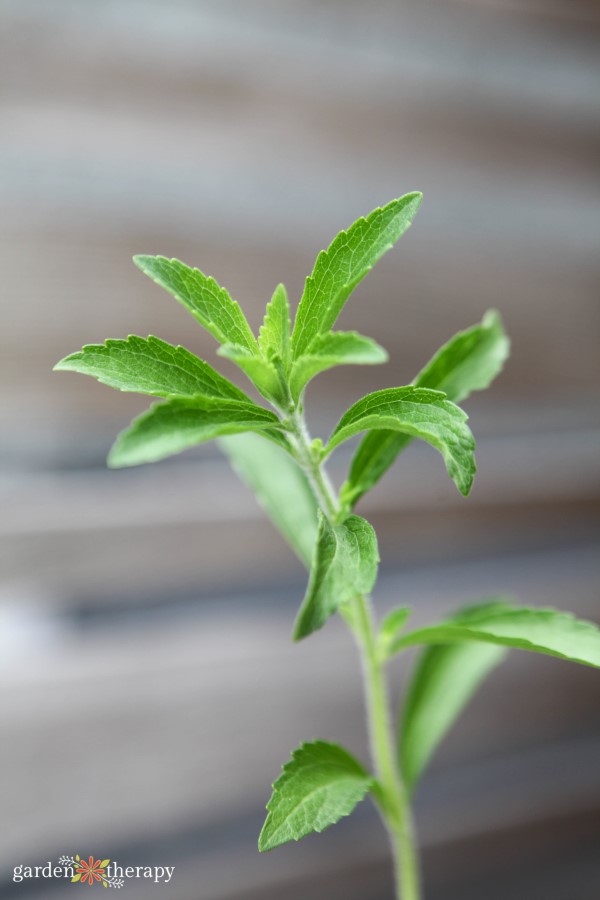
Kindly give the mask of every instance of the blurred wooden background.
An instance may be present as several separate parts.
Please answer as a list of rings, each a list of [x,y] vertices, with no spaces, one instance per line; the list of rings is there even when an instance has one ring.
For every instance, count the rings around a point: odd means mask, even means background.
[[[355,217],[409,190],[421,189],[426,199],[413,228],[358,289],[343,314],[343,325],[373,336],[391,352],[387,367],[326,372],[308,391],[313,431],[325,434],[344,407],[371,389],[408,382],[440,343],[494,306],[501,311],[514,344],[511,363],[491,392],[468,403],[479,445],[477,486],[467,504],[455,493],[433,451],[415,446],[361,508],[380,531],[383,560],[379,607],[415,602],[419,622],[499,589],[515,593],[523,602],[565,607],[600,622],[598,571],[600,483],[599,227],[600,223],[600,6],[563,0],[266,1],[122,0],[100,4],[7,0],[0,4],[0,242],[2,317],[0,332],[1,497],[0,648],[2,746],[0,750],[0,892],[3,897],[62,897],[65,887],[39,882],[11,883],[13,864],[40,864],[65,852],[100,853],[130,864],[177,865],[174,882],[155,893],[171,900],[211,900],[390,896],[389,872],[377,819],[368,807],[320,838],[259,858],[254,846],[270,784],[293,746],[316,735],[342,741],[365,756],[360,689],[352,645],[334,623],[306,646],[293,647],[288,638],[305,574],[211,445],[155,467],[108,473],[103,461],[116,432],[148,402],[51,369],[56,360],[84,344],[138,332],[182,343],[214,364],[216,347],[179,306],[130,264],[133,252],[173,254],[213,275],[243,304],[253,325],[280,279],[297,299],[318,250]],[[418,797],[417,812],[426,858],[428,898],[586,900],[600,892],[600,682],[595,672],[521,654],[495,676],[448,739]],[[148,897],[148,888],[127,885],[131,897]]]

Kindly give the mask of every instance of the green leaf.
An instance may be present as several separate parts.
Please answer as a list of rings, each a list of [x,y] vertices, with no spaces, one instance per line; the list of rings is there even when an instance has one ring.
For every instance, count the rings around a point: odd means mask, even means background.
[[[277,403],[284,403],[285,395],[278,372],[272,362],[260,356],[254,355],[244,347],[239,345],[225,344],[218,349],[218,354],[233,361],[248,377],[264,397]]]
[[[293,753],[292,758],[283,768],[282,774],[273,786],[273,793],[267,806],[268,814],[259,838],[258,846],[261,853],[293,840],[297,841],[311,832],[321,832],[352,812],[373,785],[373,780],[358,761],[341,746],[321,741],[304,744]]]
[[[75,875],[70,879],[71,883],[75,883],[79,882],[82,876],[82,873],[80,873]]]
[[[284,284],[279,284],[274,291],[271,301],[267,305],[264,320],[259,332],[258,344],[264,358],[270,360],[277,359],[281,360],[286,370],[289,362],[290,352],[290,339],[291,325],[289,305],[286,290]]]
[[[155,405],[134,420],[118,437],[109,454],[108,465],[113,468],[136,465],[155,461],[180,452],[194,445],[210,440],[219,436],[247,431],[264,431],[278,428],[280,423],[275,414],[250,402],[211,398],[199,396],[195,398],[175,398]]]
[[[437,747],[467,704],[480,684],[505,657],[507,652],[506,648],[492,644],[469,642],[430,645],[422,651],[408,689],[403,710],[399,734],[400,761],[406,785],[410,789],[414,788]],[[501,602],[487,602],[462,611],[448,621],[468,621],[470,616],[476,618],[483,613],[487,614],[510,610],[509,606]]]
[[[67,357],[56,364],[54,369],[73,371],[92,376],[107,385],[122,391],[131,391],[162,397],[177,395],[189,397],[200,394],[209,396],[249,401],[244,393],[205,362],[181,346],[176,347],[153,336],[145,338],[132,335],[124,340],[107,340],[104,344],[83,346],[82,350]]]
[[[349,509],[353,508],[361,497],[373,487],[393,464],[402,450],[406,448],[413,440],[413,435],[385,429],[380,429],[367,432],[361,440],[356,450],[351,463],[348,480],[342,485],[340,492],[340,501],[344,508]]]
[[[410,607],[399,607],[390,612],[384,619],[380,627],[377,641],[379,657],[383,660],[387,658],[391,644],[395,640],[406,624],[411,613]]]
[[[312,273],[307,279],[296,317],[292,340],[293,358],[297,358],[305,354],[315,337],[331,329],[353,289],[408,228],[422,200],[422,194],[414,192],[392,201],[384,207],[375,209],[365,218],[360,218],[347,230],[339,233],[328,248],[318,255]]]
[[[459,403],[475,391],[486,389],[501,371],[510,351],[510,342],[504,330],[501,318],[495,310],[488,310],[484,316],[481,323],[458,333],[442,346],[417,376],[414,382],[416,386],[442,390],[454,403]]]
[[[109,865],[110,861],[110,859],[105,859],[101,861],[100,867],[103,868],[104,868]]]
[[[460,408],[446,399],[444,393],[409,386],[381,390],[368,395],[357,402],[344,414],[333,432],[325,451],[326,455],[341,443],[359,432],[372,429],[385,429],[397,431],[412,437],[419,437],[438,449],[444,459],[448,473],[463,495],[467,495],[471,488],[476,468],[474,456],[475,441],[466,423],[468,417]]]
[[[316,338],[311,344],[306,354],[297,359],[293,365],[290,378],[290,389],[294,399],[298,399],[305,385],[317,374],[335,366],[347,364],[378,364],[386,362],[388,358],[387,352],[374,341],[355,332],[330,332]]]
[[[497,312],[490,310],[485,315],[481,323],[457,334],[439,350],[414,380],[414,386],[443,391],[451,402],[459,403],[475,391],[485,389],[501,371],[510,349],[510,343]],[[395,461],[398,455],[412,440],[411,436],[391,431],[379,430],[368,433],[364,436],[353,458],[348,480],[342,489],[342,499],[346,506],[353,506],[367,491],[371,489]]]
[[[242,311],[237,302],[233,301],[226,289],[222,287],[211,277],[205,275],[197,269],[189,267],[177,259],[170,259],[160,256],[152,256],[138,255],[133,258],[134,263],[148,276],[175,297],[219,343],[239,344],[254,353],[258,351],[257,343]]]
[[[600,631],[595,624],[576,618],[571,614],[555,610],[518,607],[506,609],[492,609],[483,609],[480,614],[470,616],[466,622],[458,619],[423,628],[399,637],[390,647],[390,656],[410,646],[426,644],[453,643],[459,641],[474,641],[533,651],[600,668]]]
[[[373,528],[366,520],[354,515],[347,518],[342,524],[332,525],[321,513],[319,521],[319,527],[308,587],[295,624],[293,640],[300,640],[323,626],[329,617],[341,606],[359,596],[370,593],[376,581],[379,558],[376,536]]]
[[[287,453],[255,434],[248,433],[219,439],[219,444],[226,454],[238,475],[253,491],[266,513],[306,566],[310,567],[316,541],[318,520],[316,500],[304,473]]]

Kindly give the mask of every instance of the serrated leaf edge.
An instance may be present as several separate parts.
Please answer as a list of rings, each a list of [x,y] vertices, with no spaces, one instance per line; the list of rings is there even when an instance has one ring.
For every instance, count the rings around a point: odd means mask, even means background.
[[[243,402],[253,403],[250,397],[241,389],[215,369],[206,361],[202,359],[181,344],[172,344],[155,335],[142,336],[129,333],[126,338],[108,338],[102,343],[84,344],[81,349],[59,360],[53,367],[53,371],[73,371],[93,377],[99,382],[122,392],[133,393],[141,393],[151,396],[158,396],[164,399],[180,397],[189,399],[198,396],[236,400]],[[123,345],[129,346],[135,352],[135,345],[137,341],[175,351],[181,351],[191,357],[193,361],[207,367],[217,378],[219,382],[224,381],[231,389],[231,394],[202,395],[198,392],[187,394],[167,392],[150,394],[146,391],[112,385],[104,376],[90,372],[84,367],[74,365],[70,363],[84,362],[83,355],[88,352],[116,349]],[[173,362],[165,364],[187,375],[191,374],[185,368]],[[143,352],[140,346],[139,353]]]
[[[339,745],[319,739],[308,742],[304,742],[292,752],[291,758],[282,766],[280,774],[275,782],[271,784],[272,794],[265,807],[269,813],[259,835],[258,844],[259,852],[267,852],[281,845],[277,844],[265,848],[262,844],[262,838],[269,822],[269,817],[277,811],[272,806],[277,794],[281,792],[281,783],[290,772],[298,762],[298,758],[303,751],[320,746],[328,748],[334,748],[347,756],[349,760],[361,771],[356,773],[357,780],[362,777],[366,782],[363,797],[357,803],[364,799],[365,795],[374,788],[376,780],[351,753]],[[304,795],[294,807],[292,812],[313,794],[323,789],[322,784]],[[321,833],[336,823],[339,819],[320,828],[313,828],[310,833]],[[316,762],[303,768],[308,769],[321,767],[322,763]],[[289,839],[297,842],[307,835],[299,837],[293,837]],[[286,839],[283,843],[289,843]]]
[[[330,242],[327,248],[320,250],[313,265],[312,272],[305,278],[305,285],[300,303],[301,304],[306,292],[308,283],[313,281],[314,273],[323,257],[327,256],[334,242],[348,237],[348,233],[353,229],[368,223],[368,219],[375,216],[403,200],[407,201],[407,205],[414,200],[418,200],[415,214],[421,204],[423,197],[422,193],[418,191],[413,191],[392,200],[382,206],[378,206],[373,209],[365,216],[360,216],[347,227],[336,234]],[[361,277],[355,282],[346,282],[343,288],[350,288],[350,294],[355,286],[373,269],[376,264],[394,245],[395,240],[385,244],[376,260],[369,266]],[[292,359],[295,360],[306,353],[308,346],[297,353],[297,347],[302,331],[295,335],[298,318],[299,305],[291,337],[291,345]],[[406,225],[405,233],[412,224],[412,220]],[[325,330],[329,331],[334,323]]]
[[[215,288],[217,292],[224,292],[233,306],[239,310],[247,327],[247,337],[252,339],[251,347],[255,355],[259,354],[257,342],[248,324],[243,310],[238,301],[234,300],[226,287],[222,285],[212,276],[206,275],[199,267],[191,266],[176,257],[170,258],[160,254],[155,255],[147,254],[135,254],[132,259],[135,265],[156,284],[176,299],[211,334],[221,344],[231,343],[230,339],[222,331],[219,325],[212,319],[207,319],[202,323],[198,313],[190,310],[188,305],[179,292],[174,292],[171,288],[167,288],[158,278],[144,267],[143,260],[150,259],[173,264],[177,263],[192,272],[196,272],[206,280],[211,290]]]

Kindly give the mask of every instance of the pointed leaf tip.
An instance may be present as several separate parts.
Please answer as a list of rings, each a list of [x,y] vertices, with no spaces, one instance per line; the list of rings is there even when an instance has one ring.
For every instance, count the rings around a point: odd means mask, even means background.
[[[291,760],[283,767],[282,773],[273,786],[273,793],[267,805],[268,815],[260,835],[258,845],[260,851],[265,852],[292,840],[296,841],[313,832],[321,832],[351,812],[373,785],[373,779],[350,753],[340,746],[323,741],[315,741],[302,745],[293,752]]]
[[[206,276],[201,270],[189,266],[177,259],[171,259],[161,256],[136,255],[134,259],[135,265],[156,283],[167,291],[187,309],[208,332],[221,344],[239,344],[253,353],[259,352],[256,340],[238,303],[233,300],[226,289],[220,285],[212,276]]]
[[[311,274],[306,280],[305,287],[297,312],[292,338],[293,359],[304,355],[315,337],[328,331],[332,328],[346,301],[357,285],[409,227],[421,203],[422,195],[416,191],[373,210],[365,217],[358,218],[347,230],[339,233],[326,250],[321,251],[318,255]]]
[[[281,283],[276,287],[271,299],[267,305],[262,325],[260,326],[258,342],[261,353],[265,359],[270,360],[276,358],[280,360],[286,374],[289,364],[291,328],[290,310],[285,286]]]
[[[174,346],[152,335],[145,338],[130,334],[126,339],[108,339],[102,344],[90,344],[59,362],[55,368],[72,371],[94,377],[102,383],[119,390],[142,393],[165,398],[172,396],[195,397],[199,395],[252,402],[243,392],[209,365],[181,346]]]

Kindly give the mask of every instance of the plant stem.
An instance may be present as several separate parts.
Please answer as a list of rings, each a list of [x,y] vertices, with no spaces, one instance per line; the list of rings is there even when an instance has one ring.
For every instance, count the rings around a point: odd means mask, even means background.
[[[307,476],[318,504],[324,514],[333,525],[337,521],[340,511],[340,505],[335,491],[327,473],[322,465],[316,461],[311,445],[311,439],[303,415],[296,409],[291,420],[292,430],[291,436],[294,440],[297,460]]]
[[[389,834],[394,860],[397,900],[420,900],[419,873],[410,805],[397,763],[397,753],[389,711],[386,680],[382,664],[378,657],[372,614],[368,599],[360,596],[355,602],[355,621],[357,638],[361,649],[372,756],[382,789],[379,805],[381,814]]]
[[[382,819],[389,835],[393,854],[397,900],[420,900],[421,894],[418,862],[410,804],[398,765],[396,747],[389,709],[385,674],[377,649],[376,633],[369,599],[360,595],[355,601],[352,612],[346,619],[357,641],[361,655],[372,758],[378,782],[377,788],[374,793]],[[321,462],[316,459],[311,446],[311,440],[303,416],[296,410],[291,421],[292,433],[297,459],[309,480],[319,507],[332,524],[339,522],[341,511],[339,499]]]

